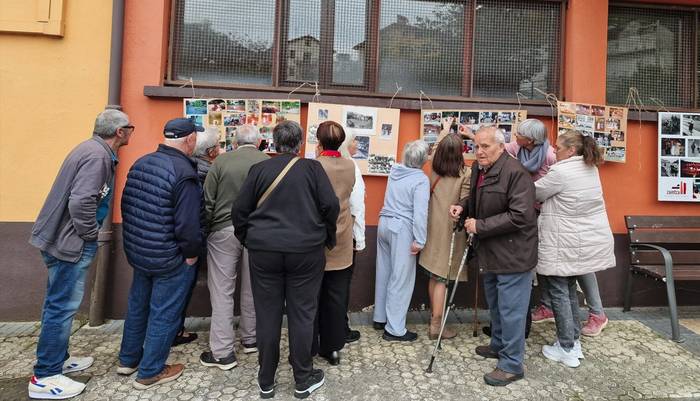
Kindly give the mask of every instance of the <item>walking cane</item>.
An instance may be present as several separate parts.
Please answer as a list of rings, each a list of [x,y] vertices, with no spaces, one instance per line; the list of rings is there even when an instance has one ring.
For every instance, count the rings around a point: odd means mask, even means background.
[[[473,337],[478,337],[478,326],[479,326],[477,310],[478,304],[479,282],[479,270],[477,265],[476,275],[476,279],[475,296],[474,304],[473,325]]]
[[[465,264],[473,238],[473,234],[469,234],[467,241],[467,246],[465,250],[462,258],[460,264],[457,274],[457,278],[454,285],[450,298],[449,303],[443,317],[439,334],[434,348],[431,357],[429,364],[426,370],[427,373],[432,373],[432,369],[440,344],[442,336],[449,312],[452,309],[454,297],[458,286],[458,279]]]

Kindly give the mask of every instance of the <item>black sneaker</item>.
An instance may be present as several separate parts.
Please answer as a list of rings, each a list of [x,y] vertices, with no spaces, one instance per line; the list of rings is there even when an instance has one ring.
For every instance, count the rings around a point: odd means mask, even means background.
[[[264,387],[262,386],[258,383],[260,398],[265,399],[269,399],[274,397],[275,393],[275,389],[274,385],[268,386],[270,387]]]
[[[391,341],[399,341],[408,342],[415,341],[418,337],[416,333],[407,330],[405,334],[402,336],[396,336],[391,334],[385,330],[382,337],[384,340]]]
[[[349,330],[346,335],[345,340],[347,344],[357,341],[360,339],[361,335],[360,331],[356,330]]]
[[[313,369],[311,373],[305,382],[296,384],[294,396],[300,399],[306,398],[314,391],[321,387],[324,383],[325,378],[323,370],[319,369]]]
[[[379,322],[373,321],[373,328],[376,330],[384,330],[384,328],[386,324],[385,322]]]
[[[237,361],[236,357],[234,353],[224,358],[219,359],[214,357],[211,351],[206,351],[208,352],[203,352],[200,356],[200,362],[203,366],[212,367],[217,367],[223,370],[229,370],[237,366]]]
[[[243,352],[246,354],[258,352],[257,345],[257,343],[253,342],[255,343],[245,344],[247,343],[242,343]]]

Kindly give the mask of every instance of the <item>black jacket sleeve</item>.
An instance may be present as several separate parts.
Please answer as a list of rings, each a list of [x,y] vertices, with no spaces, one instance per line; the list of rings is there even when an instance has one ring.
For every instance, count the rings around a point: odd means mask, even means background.
[[[175,200],[174,232],[176,241],[182,253],[185,258],[191,258],[199,256],[202,248],[202,238],[199,213],[201,206],[201,190],[195,175],[182,180],[176,184],[174,202]]]
[[[326,248],[333,249],[336,244],[336,225],[339,213],[339,201],[335,193],[328,177],[326,173],[323,169],[320,163],[314,163],[315,174],[317,178],[317,191],[318,209],[326,227]]]
[[[231,210],[232,222],[234,229],[234,234],[241,244],[245,245],[245,241],[248,227],[249,216],[257,208],[257,201],[255,188],[255,184],[260,170],[253,165],[240,190],[238,197],[234,202]]]

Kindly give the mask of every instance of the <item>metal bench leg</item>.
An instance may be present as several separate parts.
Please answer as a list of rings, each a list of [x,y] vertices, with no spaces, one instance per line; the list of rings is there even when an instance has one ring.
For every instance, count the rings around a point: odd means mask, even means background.
[[[672,340],[676,342],[684,342],[680,337],[679,323],[678,318],[676,298],[674,281],[666,279],[666,283],[668,300],[669,304],[670,316],[672,332]]]
[[[631,267],[628,271],[627,282],[626,280],[625,291],[623,308],[623,312],[627,312],[631,310],[632,283],[633,277],[633,273]]]

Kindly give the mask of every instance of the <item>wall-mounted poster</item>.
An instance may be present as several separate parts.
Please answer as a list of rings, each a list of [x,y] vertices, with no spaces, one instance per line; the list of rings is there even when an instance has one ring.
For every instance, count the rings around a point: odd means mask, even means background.
[[[320,123],[330,120],[340,123],[344,128],[345,132],[354,135],[357,145],[357,150],[351,156],[357,163],[363,175],[388,175],[391,167],[396,162],[400,114],[399,109],[350,106],[334,104],[316,103],[309,103],[307,123],[305,158],[316,158],[316,147],[318,142],[316,132]]]
[[[700,202],[700,113],[679,113],[661,112],[658,116],[658,150],[659,154],[658,169],[658,200],[667,201]]]
[[[237,128],[242,125],[249,124],[257,126],[262,134],[264,150],[268,153],[274,153],[275,149],[272,134],[272,130],[276,124],[285,120],[289,120],[300,123],[301,104],[299,100],[272,100],[250,99],[183,99],[184,112],[185,116],[206,127],[215,127],[219,130],[221,147],[227,151],[233,150]]]
[[[461,134],[464,141],[464,159],[475,159],[475,144],[467,135],[470,131],[474,132],[484,125],[495,125],[502,129],[507,143],[513,140],[513,133],[517,128],[518,124],[527,118],[527,112],[523,110],[421,110],[421,138],[429,144],[431,156],[437,143],[445,136],[451,133]]]
[[[628,109],[624,107],[618,107],[568,102],[558,102],[558,127],[559,134],[568,129],[575,129],[587,136],[592,136],[605,151],[604,156],[605,161],[625,163],[626,159],[627,139],[627,117]]]

